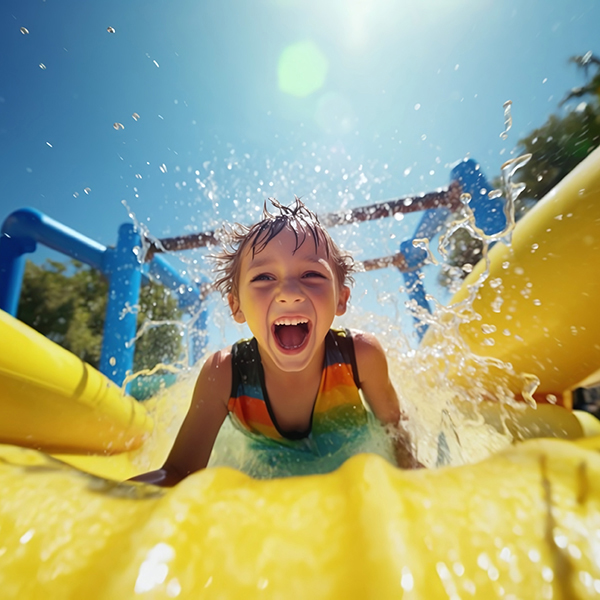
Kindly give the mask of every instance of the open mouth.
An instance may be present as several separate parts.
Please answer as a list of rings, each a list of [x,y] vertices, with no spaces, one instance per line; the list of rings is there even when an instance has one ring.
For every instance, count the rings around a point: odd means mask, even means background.
[[[287,350],[297,349],[303,346],[309,335],[309,324],[306,319],[298,318],[286,318],[279,318],[274,325],[274,334],[275,338],[281,347]]]

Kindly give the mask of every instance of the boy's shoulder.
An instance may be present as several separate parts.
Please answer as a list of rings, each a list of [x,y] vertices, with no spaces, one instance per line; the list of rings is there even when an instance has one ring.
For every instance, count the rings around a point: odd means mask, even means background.
[[[350,333],[356,349],[360,348],[361,349],[367,351],[370,349],[377,349],[383,351],[382,347],[376,336],[372,333],[357,329],[348,329]]]
[[[200,376],[205,382],[224,390],[228,391],[231,385],[232,371],[232,347],[228,346],[209,355],[206,359],[201,369]]]
[[[360,330],[354,329],[349,329],[354,345],[354,350],[357,364],[360,374],[365,374],[378,372],[383,366],[387,371],[387,362],[385,352],[380,342],[374,334]]]
[[[205,365],[208,365],[209,368],[218,368],[227,364],[227,363],[231,364],[232,346],[230,345],[215,352],[209,355],[205,360]]]

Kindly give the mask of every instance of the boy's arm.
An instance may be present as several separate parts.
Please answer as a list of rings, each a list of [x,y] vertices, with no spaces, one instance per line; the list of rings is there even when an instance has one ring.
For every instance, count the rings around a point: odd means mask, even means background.
[[[206,467],[218,432],[228,412],[227,403],[230,391],[232,378],[231,355],[229,349],[215,353],[209,357],[203,366],[196,382],[190,407],[177,436],[173,447],[163,467],[157,470],[134,477],[132,481],[144,482],[170,488],[192,473]]]
[[[363,332],[353,331],[352,335],[354,342],[355,352],[360,382],[364,396],[375,415],[383,425],[393,426],[394,446],[396,458],[399,467],[407,469],[423,467],[414,456],[410,437],[402,423],[406,418],[401,411],[397,395],[389,376],[387,361],[384,351],[377,339],[371,334]]]

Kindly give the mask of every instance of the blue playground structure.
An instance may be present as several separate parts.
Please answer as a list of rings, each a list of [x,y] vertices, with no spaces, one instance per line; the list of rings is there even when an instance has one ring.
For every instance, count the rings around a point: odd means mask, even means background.
[[[202,295],[199,286],[188,277],[178,272],[161,256],[153,255],[147,264],[142,263],[139,258],[142,242],[140,234],[132,224],[126,223],[120,226],[116,246],[108,248],[29,207],[13,212],[3,223],[0,240],[0,308],[16,317],[25,264],[25,255],[35,251],[37,244],[42,244],[101,271],[109,280],[109,293],[100,362],[100,371],[120,386],[132,369],[135,346],[132,342],[136,334],[136,311],[132,310],[138,303],[143,280],[152,277],[169,289],[176,291],[179,306],[192,316],[189,355],[189,361],[192,365],[200,355],[205,343],[206,315],[202,305]]]
[[[206,310],[203,306],[202,282],[198,284],[171,266],[159,253],[165,251],[178,251],[217,243],[214,234],[210,232],[160,240],[158,244],[142,238],[140,233],[132,223],[121,224],[115,247],[106,247],[34,209],[24,208],[9,214],[2,227],[0,241],[0,308],[16,317],[25,265],[25,255],[34,252],[39,243],[101,271],[109,280],[109,292],[99,370],[119,386],[132,371],[136,330],[136,314],[132,308],[138,304],[141,284],[150,277],[176,293],[179,306],[191,316],[189,362],[194,365],[206,343]],[[435,237],[451,213],[451,200],[447,189],[409,198],[402,198],[355,209],[333,213],[320,217],[324,226],[331,226],[388,217],[400,212],[425,211],[412,238],[400,244],[400,253],[394,256],[365,262],[366,270],[394,265],[402,272],[409,297],[426,310],[430,309],[419,273],[427,258],[426,250],[413,245],[414,239]],[[503,198],[489,198],[491,188],[475,160],[466,158],[451,169],[451,181],[459,182],[461,193],[471,194],[469,205],[475,216],[478,227],[489,235],[503,230],[506,224]],[[151,248],[141,260],[142,241]],[[421,338],[426,329],[421,328],[416,331]]]

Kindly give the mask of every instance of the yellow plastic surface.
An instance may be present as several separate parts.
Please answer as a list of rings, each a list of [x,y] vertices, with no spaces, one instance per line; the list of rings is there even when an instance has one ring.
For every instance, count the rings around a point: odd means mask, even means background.
[[[473,353],[510,362],[516,372],[535,374],[541,382],[537,392],[541,394],[559,394],[574,387],[600,368],[600,147],[588,157],[524,217],[515,227],[511,249],[498,242],[490,252],[490,273],[473,304],[473,310],[483,318],[460,326],[460,332]],[[476,281],[485,266],[479,263],[451,302],[460,302],[468,296],[468,287]],[[499,295],[503,302],[497,312],[494,308]],[[517,382],[513,391],[521,391]]]
[[[37,452],[13,447],[0,447],[0,588],[4,598],[50,599],[181,598],[387,599],[410,598],[559,598],[571,600],[596,597],[600,583],[600,557],[597,533],[600,528],[600,437],[581,443],[550,440],[531,440],[473,466],[403,473],[376,456],[359,455],[332,474],[258,482],[230,469],[211,469],[195,474],[170,491],[137,484],[116,484],[81,474]]]
[[[8,314],[0,310],[0,442],[53,451],[116,453],[139,447],[152,428],[152,421],[141,404],[122,393],[121,389],[89,365]]]
[[[230,469],[209,469],[191,476],[172,490],[109,481],[87,475],[37,451],[0,445],[0,596],[8,598],[46,599],[183,598],[391,598],[589,598],[600,594],[600,436],[575,441],[529,440],[475,465],[403,473],[376,456],[357,455],[332,474],[267,481],[256,481]],[[474,305],[484,320],[463,328],[472,350],[511,361],[516,369],[539,374],[544,392],[566,390],[600,367],[600,322],[595,312],[600,296],[600,152],[596,152],[517,226],[512,252],[498,244],[493,250],[491,279],[502,278],[504,303],[499,314],[490,309],[497,292],[486,283]],[[140,444],[151,425],[145,410],[86,364],[8,316],[0,312],[0,439],[58,451],[94,450],[117,452]],[[520,415],[521,430],[544,435],[545,427],[568,438],[597,431],[598,424],[553,406]],[[112,457],[64,457],[82,468],[116,478],[128,477],[136,467],[131,453]],[[481,323],[496,325],[496,334],[482,335]],[[164,438],[156,447],[157,456],[165,454]],[[499,416],[491,408],[485,419],[490,423]],[[496,340],[495,346],[483,345],[484,336]]]

